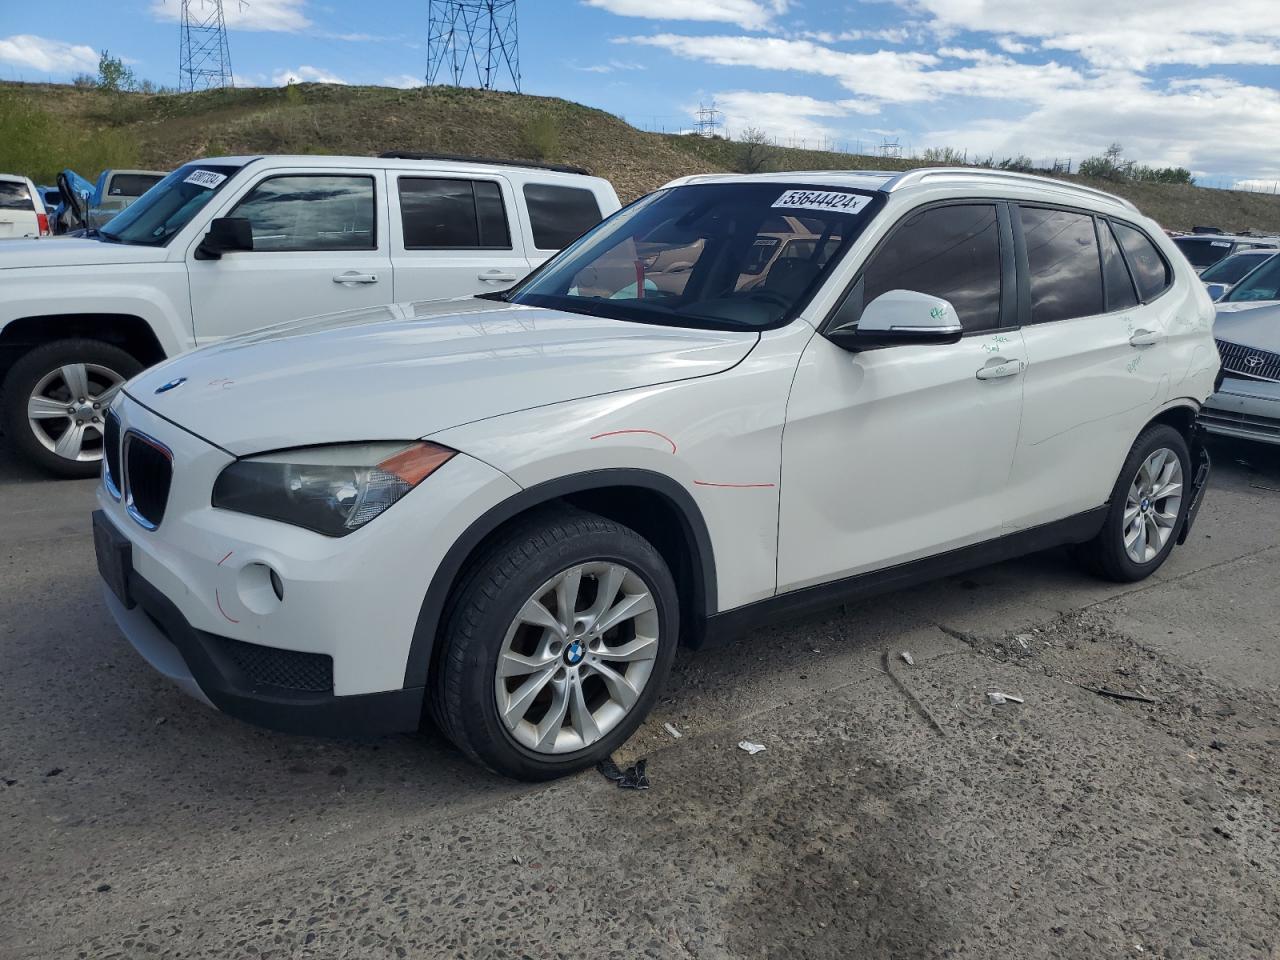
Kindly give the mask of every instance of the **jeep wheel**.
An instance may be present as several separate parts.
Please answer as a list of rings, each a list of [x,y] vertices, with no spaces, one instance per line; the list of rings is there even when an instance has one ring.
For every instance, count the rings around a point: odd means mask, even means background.
[[[109,404],[125,381],[143,369],[142,364],[124,350],[96,340],[77,339],[52,342],[31,350],[13,365],[4,381],[2,414],[6,438],[21,455],[53,475],[70,478],[88,478],[99,474],[102,455],[103,421]]]
[[[603,759],[630,736],[654,704],[675,655],[678,625],[675,582],[660,554],[633,530],[586,511],[547,510],[518,525],[477,560],[455,594],[446,622],[432,687],[432,710],[439,727],[464,753],[500,773],[526,780],[545,780],[575,771]]]

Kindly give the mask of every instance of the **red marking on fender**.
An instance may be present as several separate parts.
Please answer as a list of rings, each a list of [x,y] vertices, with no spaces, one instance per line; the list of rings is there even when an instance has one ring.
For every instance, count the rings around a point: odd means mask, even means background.
[[[775,487],[775,483],[724,483],[695,480],[695,485],[722,488],[771,488]]]
[[[232,555],[234,551],[230,551],[218,562],[217,566],[220,566]]]
[[[215,587],[215,599],[219,612],[223,615],[225,619],[234,624],[238,624],[240,621],[229,616],[222,607],[220,600],[220,596],[217,589]]]
[[[602,438],[620,435],[631,434],[647,434],[655,436],[669,443],[673,454],[677,453],[677,445],[670,437],[657,431],[648,429],[623,429],[603,433],[592,436],[589,439],[594,441]]]

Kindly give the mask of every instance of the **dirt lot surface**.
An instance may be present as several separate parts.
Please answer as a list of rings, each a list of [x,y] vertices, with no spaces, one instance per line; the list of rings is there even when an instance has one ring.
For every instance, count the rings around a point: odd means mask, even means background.
[[[1253,446],[1217,444],[1215,480],[1193,537],[1152,581],[1120,588],[1084,577],[1057,551],[951,578],[680,659],[665,700],[618,760],[648,757],[650,791],[621,791],[593,771],[543,787],[508,783],[468,766],[434,734],[353,743],[303,739],[256,730],[190,701],[149,670],[111,626],[100,599],[88,526],[92,483],[46,483],[0,455],[0,705],[0,957],[653,958],[1280,958],[1280,457]],[[988,705],[988,690],[1014,694],[1025,702]],[[768,748],[752,757],[735,746],[746,737]]]

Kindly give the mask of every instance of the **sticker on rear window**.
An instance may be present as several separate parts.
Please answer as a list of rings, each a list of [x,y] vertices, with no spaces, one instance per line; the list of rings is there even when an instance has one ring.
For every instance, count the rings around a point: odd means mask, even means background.
[[[1228,247],[1231,245],[1230,242],[1222,241],[1211,241],[1210,245],[1214,247]]]
[[[845,192],[792,189],[785,192],[772,204],[773,208],[803,209],[856,214],[871,201],[871,197],[865,195]]]
[[[210,189],[216,188],[227,179],[226,175],[220,174],[212,171],[198,170],[189,175],[183,182],[193,184]]]

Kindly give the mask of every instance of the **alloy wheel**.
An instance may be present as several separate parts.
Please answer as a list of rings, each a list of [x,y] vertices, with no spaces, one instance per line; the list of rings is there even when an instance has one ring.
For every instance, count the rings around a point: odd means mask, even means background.
[[[126,380],[122,375],[104,365],[88,363],[73,363],[60,366],[46,374],[37,382],[28,399],[27,416],[32,433],[45,448],[63,459],[85,462],[99,460],[102,456],[103,423],[108,406]]]
[[[1164,548],[1172,535],[1179,516],[1183,490],[1183,472],[1180,458],[1169,448],[1159,448],[1143,461],[1128,490],[1123,517],[1122,534],[1126,553],[1135,563],[1144,564],[1156,558]]]
[[[542,754],[562,754],[580,750],[599,740],[622,721],[636,704],[652,672],[661,641],[659,615],[652,593],[640,575],[622,563],[597,560],[572,566],[543,583],[525,602],[508,629],[498,655],[494,685],[498,715],[516,743]]]

